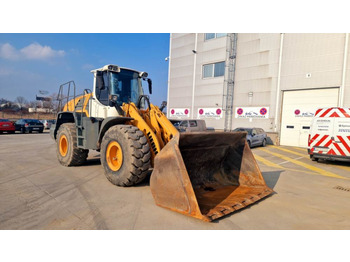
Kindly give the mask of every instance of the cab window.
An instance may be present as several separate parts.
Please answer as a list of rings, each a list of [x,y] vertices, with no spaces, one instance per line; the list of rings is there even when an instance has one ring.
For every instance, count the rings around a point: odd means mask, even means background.
[[[191,127],[197,127],[197,122],[195,121],[189,121],[190,128]]]
[[[102,75],[103,73],[103,77],[104,87],[102,88],[96,88],[96,96],[99,101],[104,105],[109,105],[109,85],[108,76],[107,72],[101,72]]]
[[[188,127],[188,121],[182,121],[180,125],[182,127]]]

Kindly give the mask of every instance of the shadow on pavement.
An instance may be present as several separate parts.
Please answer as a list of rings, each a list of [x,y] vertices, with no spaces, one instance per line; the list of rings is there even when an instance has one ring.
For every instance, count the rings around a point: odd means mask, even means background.
[[[146,177],[143,181],[133,187],[149,187],[150,185],[150,177],[152,173],[153,170],[149,170],[149,171]]]
[[[84,162],[84,166],[88,166],[101,165],[101,163],[100,158],[94,158],[92,159],[87,159],[85,163]]]
[[[274,143],[270,137],[268,135],[267,138],[267,142],[266,140],[267,144],[268,145],[274,145]]]
[[[285,171],[283,170],[279,171],[274,171],[262,172],[263,177],[268,187],[270,187],[272,190],[275,186],[276,185],[281,173]],[[274,192],[273,193],[266,197],[263,197],[265,198],[259,200],[253,204],[245,207],[227,215],[213,221],[210,223],[218,223],[228,217],[234,216],[234,215],[245,211],[243,210],[249,209],[255,205],[271,197],[276,194],[278,193]]]
[[[327,165],[342,166],[346,167],[350,167],[350,162],[346,161],[335,161],[327,160],[319,159],[318,162],[321,163],[325,163]]]
[[[275,185],[276,185],[281,173],[285,171],[283,170],[279,171],[274,171],[262,172],[262,174],[267,185],[269,187],[272,189],[274,189]]]

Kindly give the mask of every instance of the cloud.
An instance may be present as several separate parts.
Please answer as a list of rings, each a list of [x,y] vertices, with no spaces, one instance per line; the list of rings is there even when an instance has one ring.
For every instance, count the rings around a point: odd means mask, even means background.
[[[33,43],[19,50],[18,50],[10,44],[9,43],[5,43],[5,44],[0,45],[0,58],[3,58],[9,60],[18,60],[22,59],[33,60],[48,60],[52,58],[58,57],[62,57],[65,55],[65,51],[61,50],[54,50],[49,46],[43,46],[38,43]]]
[[[19,58],[19,54],[17,50],[12,46],[8,43],[6,43],[0,46],[0,57],[5,59],[12,60],[17,60]]]

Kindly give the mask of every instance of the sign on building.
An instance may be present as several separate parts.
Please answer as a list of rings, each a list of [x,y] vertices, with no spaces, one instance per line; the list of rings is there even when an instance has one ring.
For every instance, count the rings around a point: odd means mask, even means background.
[[[311,108],[304,109],[306,108],[301,108],[299,107],[301,106],[297,107],[296,108],[294,111],[294,116],[297,117],[313,117],[315,114],[315,109],[309,109]]]
[[[199,118],[214,118],[219,119],[223,117],[223,112],[221,108],[199,108],[198,110],[198,114],[197,114]]]
[[[250,118],[261,119],[265,119],[269,118],[269,107],[266,107],[262,106],[264,107],[236,107],[235,112],[235,118]]]
[[[189,117],[190,111],[188,108],[170,108],[170,117]]]

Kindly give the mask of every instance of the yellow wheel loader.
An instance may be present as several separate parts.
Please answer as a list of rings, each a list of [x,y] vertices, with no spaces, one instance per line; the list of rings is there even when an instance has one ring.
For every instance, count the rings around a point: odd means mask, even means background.
[[[60,163],[65,166],[75,166],[84,164],[90,149],[100,151],[102,164],[107,178],[113,185],[124,186],[131,186],[141,182],[151,171],[150,186],[152,194],[157,205],[206,221],[211,221],[247,206],[271,194],[273,191],[267,187],[247,142],[245,132],[213,132],[179,133],[158,107],[151,104],[148,96],[143,93],[142,82],[147,80],[150,94],[152,93],[152,82],[147,73],[112,65],[108,65],[92,71],[94,77],[93,91],[85,89],[83,95],[76,95],[76,89],[73,80],[61,85],[58,96],[59,104],[56,125],[52,126],[50,132],[57,145],[57,156]]]

